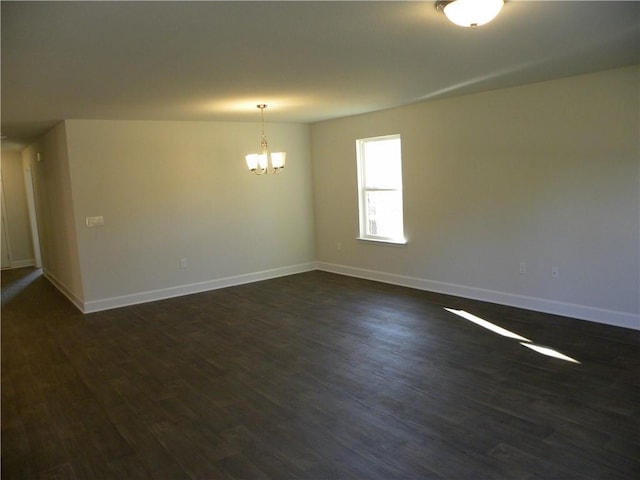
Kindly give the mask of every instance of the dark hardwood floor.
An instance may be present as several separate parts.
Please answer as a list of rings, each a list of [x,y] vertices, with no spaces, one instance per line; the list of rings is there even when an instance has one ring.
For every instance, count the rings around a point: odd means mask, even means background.
[[[83,316],[34,269],[2,271],[2,479],[202,478],[219,479],[640,479],[640,332],[397,287],[320,272],[314,272]],[[543,355],[447,312],[443,307],[465,310],[580,361],[579,365]]]

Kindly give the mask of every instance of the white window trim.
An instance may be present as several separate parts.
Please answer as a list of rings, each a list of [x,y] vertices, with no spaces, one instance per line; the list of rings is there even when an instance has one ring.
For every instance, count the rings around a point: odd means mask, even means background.
[[[382,237],[365,237],[357,236],[356,240],[368,243],[375,243],[384,245],[397,246],[403,246],[408,244],[406,238],[401,240],[397,239],[390,239]]]
[[[388,139],[402,139],[400,133],[388,135],[356,139],[357,170],[358,186],[359,234],[357,240],[365,242],[399,246],[406,245],[407,241],[404,232],[404,212],[403,210],[403,230],[402,237],[390,237],[366,234],[366,214],[364,206],[366,202],[366,192],[371,191],[398,191],[398,189],[390,188],[371,188],[365,189],[363,184],[364,180],[363,164],[363,160],[364,155],[363,150],[365,143],[371,141],[378,141]],[[404,210],[404,204],[403,185],[401,185],[400,192],[402,197],[403,209]]]

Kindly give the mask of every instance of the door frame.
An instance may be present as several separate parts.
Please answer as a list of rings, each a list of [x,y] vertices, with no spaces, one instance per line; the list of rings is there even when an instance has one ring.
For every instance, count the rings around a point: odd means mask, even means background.
[[[24,176],[28,210],[29,222],[31,229],[31,237],[33,249],[35,268],[42,268],[40,241],[40,237],[39,233],[38,224],[34,182],[33,173],[31,167],[24,168]]]
[[[8,269],[12,268],[12,257],[10,240],[8,232],[6,205],[4,191],[4,185],[3,180],[0,174],[0,193],[1,215],[1,223],[0,227],[2,236],[2,242],[4,243],[5,249],[7,255],[8,265],[3,265],[2,268],[4,269]]]

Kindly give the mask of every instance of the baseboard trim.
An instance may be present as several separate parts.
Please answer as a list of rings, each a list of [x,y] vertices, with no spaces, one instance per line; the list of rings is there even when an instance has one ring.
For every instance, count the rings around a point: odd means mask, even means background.
[[[240,285],[315,270],[316,266],[315,262],[308,263],[271,269],[252,273],[215,279],[202,282],[148,291],[127,295],[85,302],[80,309],[85,313],[93,313],[106,310],[166,299]]]
[[[600,323],[614,326],[640,330],[640,316],[636,314],[544,299],[479,288],[412,277],[324,262],[317,262],[317,269],[328,272],[423,290],[509,306]]]
[[[640,316],[632,313],[610,310],[575,304],[449,283],[324,262],[311,262],[190,284],[85,302],[76,296],[50,272],[43,268],[43,275],[83,313],[90,313],[198,293],[250,283],[314,270],[318,270],[385,283],[509,306],[620,327],[640,330]]]
[[[49,271],[43,268],[42,272],[45,278],[56,288],[71,301],[72,304],[82,312],[84,312],[84,302],[74,294],[60,281]]]
[[[35,259],[31,258],[33,259],[26,259],[14,261],[11,261],[10,265],[7,266],[2,268],[3,270],[18,269],[16,268],[34,267],[35,265]]]

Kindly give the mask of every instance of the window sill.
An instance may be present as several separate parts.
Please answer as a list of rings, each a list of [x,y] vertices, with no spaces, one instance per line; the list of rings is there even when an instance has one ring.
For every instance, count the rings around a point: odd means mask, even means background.
[[[383,239],[364,237],[356,237],[357,240],[366,243],[386,245],[393,246],[406,246],[408,242],[406,239],[396,240],[387,239]]]

